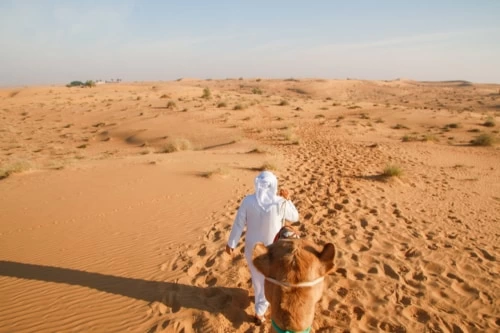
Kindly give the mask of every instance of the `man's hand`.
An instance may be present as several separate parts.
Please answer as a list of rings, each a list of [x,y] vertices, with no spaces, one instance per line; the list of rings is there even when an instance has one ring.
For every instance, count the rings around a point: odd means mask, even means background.
[[[282,197],[287,200],[289,200],[289,191],[286,189],[280,189],[279,194]]]
[[[233,248],[229,247],[229,245],[226,245],[225,250],[227,254],[232,255],[234,250]]]

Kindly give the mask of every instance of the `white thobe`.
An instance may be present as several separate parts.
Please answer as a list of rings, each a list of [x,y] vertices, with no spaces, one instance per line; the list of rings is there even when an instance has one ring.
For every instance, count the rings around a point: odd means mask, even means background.
[[[255,297],[255,313],[260,316],[264,315],[269,305],[265,297],[264,290],[264,277],[254,266],[252,262],[252,252],[254,247],[257,242],[262,242],[267,246],[273,242],[274,238],[282,226],[283,219],[293,222],[298,221],[299,217],[298,211],[292,202],[280,197],[277,203],[272,205],[267,212],[259,206],[255,194],[245,196],[239,208],[229,237],[228,246],[235,249],[246,224],[245,251],[245,255],[251,274]]]

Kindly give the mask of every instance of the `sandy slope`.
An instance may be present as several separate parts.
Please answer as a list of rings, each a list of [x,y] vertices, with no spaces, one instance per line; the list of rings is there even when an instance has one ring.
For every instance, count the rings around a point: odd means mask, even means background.
[[[0,100],[0,224],[0,332],[124,332],[270,332],[269,326],[256,328],[250,321],[253,308],[249,276],[240,246],[234,259],[222,253],[239,201],[252,190],[252,181],[261,166],[274,167],[282,186],[290,189],[301,216],[299,228],[304,236],[321,244],[332,240],[338,249],[335,273],[328,277],[324,296],[317,308],[314,329],[318,332],[497,332],[500,328],[499,238],[500,206],[500,151],[497,144],[483,148],[469,145],[481,133],[497,138],[500,119],[499,86],[452,82],[325,80],[262,80],[256,79],[164,82],[104,85],[91,89],[44,87],[0,90]],[[389,163],[404,171],[400,177],[385,178],[380,175]],[[201,98],[205,86],[211,90],[211,99]],[[491,128],[483,125],[489,120],[497,124]]]

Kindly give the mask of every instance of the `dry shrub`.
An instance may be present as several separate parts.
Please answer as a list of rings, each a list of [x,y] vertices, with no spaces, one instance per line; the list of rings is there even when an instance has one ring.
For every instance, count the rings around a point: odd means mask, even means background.
[[[8,97],[11,98],[12,98],[19,94],[21,92],[18,90],[14,91],[13,91],[9,93]]]
[[[211,178],[215,176],[225,176],[229,173],[227,169],[221,168],[217,168],[217,169],[210,171],[200,173],[200,176],[206,178]]]
[[[178,138],[169,142],[158,151],[158,153],[170,153],[180,151],[188,150],[192,150],[193,149],[193,145],[192,144],[189,140],[182,138]]]
[[[276,171],[278,169],[276,165],[270,162],[265,161],[259,168],[256,168],[260,171]]]
[[[169,101],[166,106],[167,109],[175,109],[176,107],[176,103],[173,101]]]
[[[390,177],[397,177],[401,176],[403,172],[402,170],[399,166],[395,165],[387,165],[383,171],[382,176],[389,178]]]
[[[25,160],[20,160],[8,165],[0,167],[0,180],[6,178],[12,174],[17,173],[18,173],[32,169],[32,167],[31,163]]]
[[[247,154],[264,154],[268,152],[264,149],[260,148],[255,148],[247,152]]]
[[[491,134],[483,133],[475,138],[475,139],[471,141],[471,144],[475,146],[491,146],[494,144],[495,140],[493,136]]]
[[[488,127],[494,127],[496,124],[493,118],[492,117],[488,117],[486,121],[483,124],[483,126]]]
[[[205,99],[210,99],[211,97],[211,92],[209,88],[204,88],[203,91],[203,93],[201,97]]]

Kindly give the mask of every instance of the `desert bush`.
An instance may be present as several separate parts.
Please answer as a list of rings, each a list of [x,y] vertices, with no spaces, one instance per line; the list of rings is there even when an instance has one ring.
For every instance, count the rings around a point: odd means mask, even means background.
[[[253,88],[252,91],[253,94],[257,94],[261,95],[263,93],[261,89],[259,88]]]
[[[226,107],[227,107],[227,103],[223,101],[222,101],[217,104],[217,108]]]
[[[176,104],[175,102],[171,100],[171,101],[168,102],[166,106],[167,109],[174,109],[176,108]]]
[[[80,81],[74,81],[70,82],[70,83],[65,86],[67,87],[79,87],[84,86],[84,83]]]
[[[417,136],[411,135],[406,135],[402,137],[402,141],[405,142],[409,142],[418,141],[418,140]]]
[[[405,126],[400,124],[396,124],[396,125],[391,128],[394,129],[409,129],[409,128]]]
[[[160,97],[160,99],[165,99],[169,97],[167,94],[162,94]]]
[[[399,166],[395,165],[387,165],[383,171],[382,176],[387,177],[397,177],[402,175],[402,170]]]
[[[439,140],[435,135],[431,134],[427,134],[423,136],[422,141],[429,142],[429,141],[432,142],[439,142]]]
[[[96,86],[95,82],[92,80],[87,80],[84,85],[86,87],[91,88]]]
[[[242,104],[238,104],[234,106],[233,109],[234,110],[243,110],[245,108]]]
[[[289,129],[284,133],[283,134],[283,138],[289,142],[294,145],[300,145],[300,140],[298,136],[290,129]]]
[[[264,149],[260,148],[255,148],[247,152],[249,154],[263,154],[268,152]]]
[[[158,153],[170,153],[179,151],[190,150],[192,149],[192,145],[190,141],[186,139],[180,138],[173,140],[169,142],[158,151]]]
[[[493,136],[490,134],[484,133],[474,138],[476,139],[471,140],[471,144],[475,146],[492,146],[494,142],[495,141]]]
[[[229,173],[227,169],[221,168],[217,168],[217,169],[210,171],[200,173],[200,176],[206,178],[211,178],[214,176],[224,176],[228,174]]]
[[[446,125],[445,124],[445,129],[447,129],[451,128],[456,129],[461,127],[461,124],[457,123],[451,123]]]
[[[308,92],[300,88],[287,88],[287,90],[300,94],[305,95],[309,94],[308,93]]]
[[[280,100],[282,101],[278,104],[281,106],[285,106],[289,105],[289,102],[286,100]]]
[[[278,169],[276,165],[270,162],[265,161],[259,168],[256,168],[260,171],[267,171],[265,170],[272,171],[276,171]]]
[[[203,93],[201,97],[205,99],[210,99],[211,97],[211,92],[209,88],[207,87],[203,89]]]
[[[0,180],[9,177],[11,174],[18,173],[32,169],[32,165],[27,161],[22,160],[24,161],[18,161],[13,163],[9,165],[0,167]]]
[[[483,124],[483,126],[488,127],[494,127],[496,124],[493,118],[492,117],[488,117],[486,121]]]

